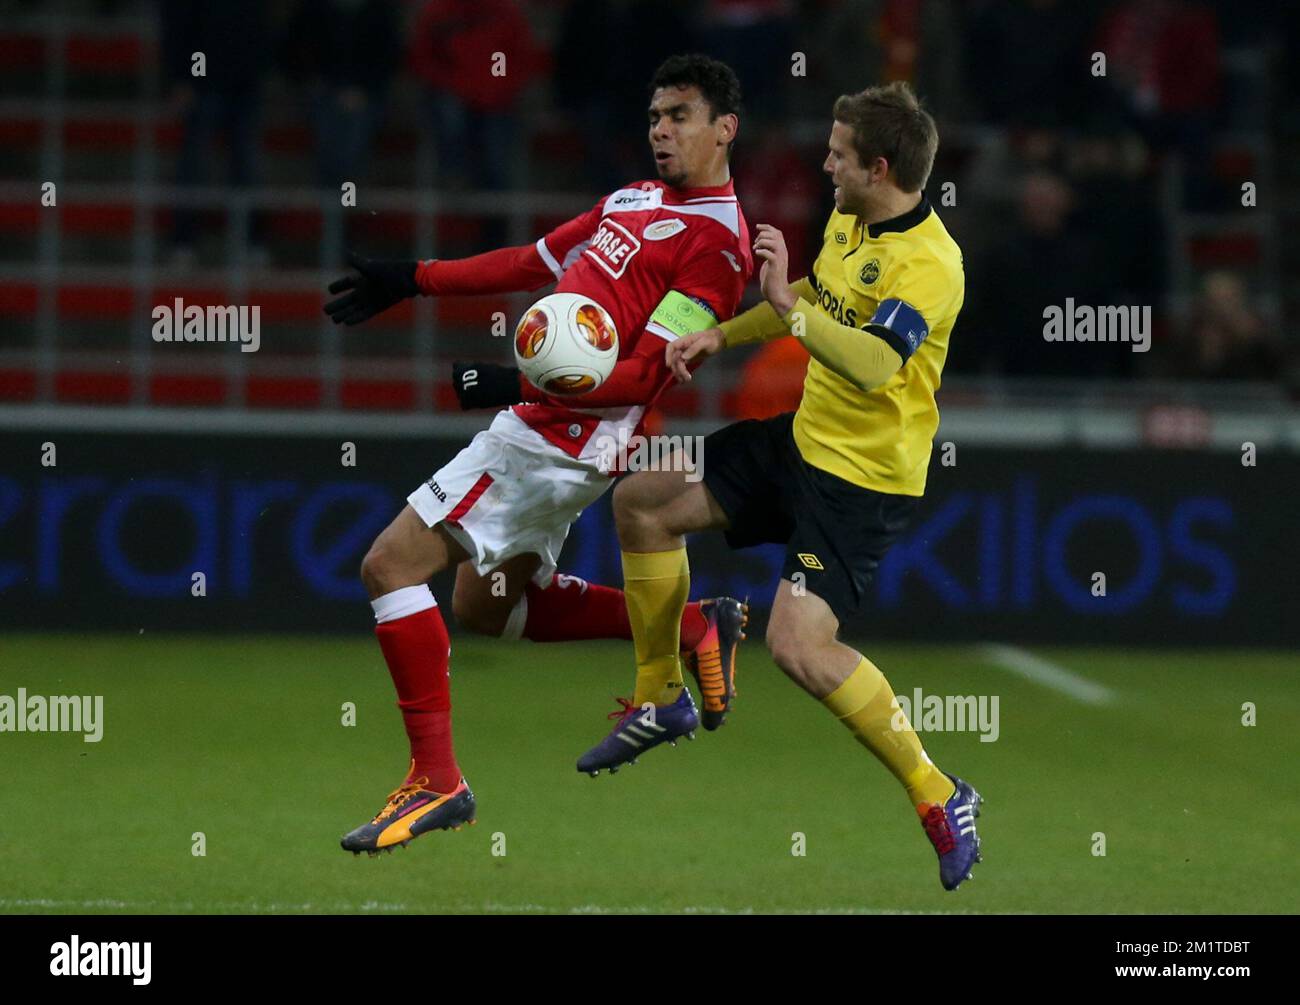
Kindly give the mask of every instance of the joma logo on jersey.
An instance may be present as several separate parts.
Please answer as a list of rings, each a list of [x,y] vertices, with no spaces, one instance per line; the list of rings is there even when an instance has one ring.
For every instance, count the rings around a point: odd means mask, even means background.
[[[649,188],[638,190],[624,190],[613,198],[610,203],[614,206],[624,207],[643,202],[653,203],[657,201],[656,196],[657,191],[653,185]]]
[[[635,256],[641,245],[639,240],[631,234],[628,230],[612,220],[603,220],[588,249],[584,252],[614,278],[621,278],[630,259]]]

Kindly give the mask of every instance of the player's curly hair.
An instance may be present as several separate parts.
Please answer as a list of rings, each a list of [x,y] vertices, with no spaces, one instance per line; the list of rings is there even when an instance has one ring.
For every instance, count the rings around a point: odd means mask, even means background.
[[[710,122],[721,115],[734,114],[739,116],[742,109],[741,85],[733,69],[726,63],[700,53],[674,55],[666,59],[655,71],[648,88],[650,94],[662,87],[697,86],[710,108]],[[734,142],[727,147],[729,151]]]
[[[893,173],[897,184],[905,193],[919,191],[924,187],[932,169],[939,142],[936,124],[906,81],[896,81],[889,84],[872,87],[855,94],[839,96],[833,107],[834,119],[853,128],[853,147],[862,165],[866,166],[877,157],[884,157]]]

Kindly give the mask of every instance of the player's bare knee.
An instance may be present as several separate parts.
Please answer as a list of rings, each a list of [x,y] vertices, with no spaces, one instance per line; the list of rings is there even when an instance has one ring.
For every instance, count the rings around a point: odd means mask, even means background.
[[[480,634],[477,624],[475,605],[457,585],[453,590],[451,607],[453,614],[458,624],[467,630]]]
[[[645,493],[641,490],[642,482],[634,475],[620,480],[615,486],[613,496],[613,505],[616,516],[627,517],[632,517],[640,513],[645,504]]]
[[[452,599],[452,610],[458,624],[466,630],[475,634],[499,638],[504,629],[509,612],[502,613],[492,606],[486,605],[477,597],[455,590]]]
[[[622,480],[615,486],[613,504],[616,526],[620,538],[628,537],[633,538],[640,532],[656,523],[656,507],[653,496],[648,490],[648,481],[634,476]]]
[[[766,643],[773,660],[782,671],[793,680],[802,683],[807,676],[805,666],[805,650],[796,634],[778,623],[772,621],[769,625],[766,637]]]
[[[376,539],[363,558],[360,571],[361,580],[371,597],[378,597],[396,588],[389,586],[392,576],[392,559],[381,539]]]
[[[408,557],[402,554],[382,533],[371,546],[362,561],[361,578],[372,599],[402,588],[426,582],[428,577],[415,571]]]

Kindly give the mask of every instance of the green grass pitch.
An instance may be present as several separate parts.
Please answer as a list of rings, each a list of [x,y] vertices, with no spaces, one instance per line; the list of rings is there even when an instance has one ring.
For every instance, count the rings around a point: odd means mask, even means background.
[[[655,750],[615,777],[577,774],[573,762],[608,726],[605,715],[631,682],[630,646],[620,643],[537,645],[457,637],[452,661],[458,756],[480,803],[477,827],[427,835],[389,856],[355,858],[337,847],[340,834],[373,815],[405,769],[405,739],[387,675],[374,640],[224,636],[9,636],[0,642],[0,694],[103,694],[105,736],[95,745],[74,734],[0,733],[0,912],[106,913],[679,912],[1293,912],[1299,887],[1294,836],[1300,829],[1300,696],[1293,653],[1038,649],[1036,653],[1116,692],[1112,704],[1094,707],[995,667],[974,647],[893,645],[867,648],[900,693],[999,695],[1000,737],[984,744],[975,732],[922,734],[936,763],[972,781],[988,800],[980,822],[986,860],[957,894],[940,889],[934,855],[898,784],[821,707],[783,678],[757,640],[742,649],[738,698],[727,726],[692,743]],[[356,702],[356,726],[341,725],[344,702]],[[1241,706],[1257,707],[1258,725],[1243,726]],[[206,836],[206,856],[191,854],[195,831]],[[804,834],[806,855],[792,855],[795,832]],[[1092,854],[1097,832],[1105,834],[1105,856]]]

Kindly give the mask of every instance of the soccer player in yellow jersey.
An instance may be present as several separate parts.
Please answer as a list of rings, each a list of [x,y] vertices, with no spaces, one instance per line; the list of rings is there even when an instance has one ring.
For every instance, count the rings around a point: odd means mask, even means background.
[[[712,433],[704,442],[702,481],[687,480],[686,469],[637,472],[619,483],[614,500],[637,663],[635,703],[607,738],[584,757],[579,769],[617,768],[659,740],[647,703],[668,712],[683,688],[677,632],[690,584],[684,533],[723,528],[733,548],[780,541],[787,549],[765,639],[775,661],[789,677],[826,706],[903,784],[939,857],[941,883],[955,890],[979,859],[979,796],[970,785],[934,766],[878,667],[836,637],[842,624],[860,611],[879,560],[909,524],[922,495],[938,416],[935,393],[964,291],[962,255],[923,192],[939,142],[934,122],[905,83],[893,83],[837,99],[824,169],[835,185],[835,203],[812,274],[790,284],[785,240],[776,228],[760,225],[755,245],[766,302],[715,328],[682,337],[667,346],[667,359],[681,381],[690,380],[688,363],[740,344],[797,336],[811,357],[799,410],[767,420],[745,420]],[[704,696],[726,708],[734,691],[734,666],[726,666],[722,693]]]

